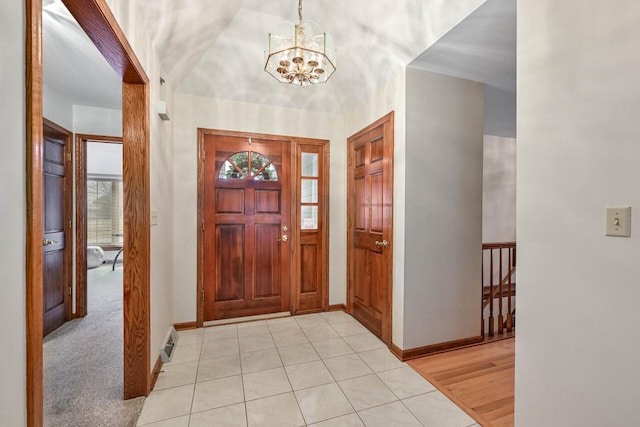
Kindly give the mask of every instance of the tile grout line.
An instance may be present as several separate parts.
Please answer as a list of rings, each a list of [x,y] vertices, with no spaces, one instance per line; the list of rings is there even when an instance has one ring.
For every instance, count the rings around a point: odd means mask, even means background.
[[[298,409],[299,412],[303,419],[304,425],[307,426],[308,424],[299,402],[299,401],[292,384],[281,356],[279,351],[276,350],[286,376],[288,381],[291,388],[291,392],[297,405]],[[294,320],[298,326],[299,328],[300,326],[295,319]],[[274,345],[275,343],[275,338],[274,340]],[[277,349],[277,345],[276,344],[276,349]],[[273,340],[273,335],[272,338]]]

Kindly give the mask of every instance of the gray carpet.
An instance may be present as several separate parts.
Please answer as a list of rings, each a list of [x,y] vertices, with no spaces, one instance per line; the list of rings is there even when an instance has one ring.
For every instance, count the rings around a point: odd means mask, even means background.
[[[110,263],[88,271],[88,316],[68,322],[44,338],[44,405],[45,425],[54,427],[71,426],[103,426],[126,427],[135,425],[143,405],[144,397],[123,401],[123,318],[122,295],[122,265],[118,266],[113,273]]]

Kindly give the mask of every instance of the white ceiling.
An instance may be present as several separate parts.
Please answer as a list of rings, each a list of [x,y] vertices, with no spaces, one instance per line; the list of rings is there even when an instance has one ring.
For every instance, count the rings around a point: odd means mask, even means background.
[[[398,71],[424,52],[431,64],[436,50],[424,51],[486,0],[397,0],[393,2],[378,0],[305,0],[303,7],[304,18],[316,22],[333,37],[338,51],[337,70],[327,84],[299,88],[280,84],[263,71],[266,34],[282,21],[297,21],[297,0],[192,0],[186,1],[164,0],[128,0],[134,2],[142,17],[163,65],[163,76],[178,92],[233,100],[323,111],[343,111],[392,79]],[[60,92],[70,93],[74,103],[120,108],[120,82],[80,28],[63,14],[60,0],[45,0],[53,3],[45,7],[44,28],[45,84]],[[464,44],[463,49],[480,49],[481,54],[492,54],[478,44]],[[498,86],[510,86],[510,83],[494,82]],[[515,4],[515,0],[488,0],[507,2]],[[466,34],[473,37],[490,32]]]
[[[443,74],[485,83],[485,133],[498,136],[515,137],[516,103],[516,0],[487,0],[485,3],[414,60],[410,66]]]
[[[121,80],[113,70],[64,6],[59,0],[45,0],[43,10],[43,83],[73,104],[117,109],[121,109]]]

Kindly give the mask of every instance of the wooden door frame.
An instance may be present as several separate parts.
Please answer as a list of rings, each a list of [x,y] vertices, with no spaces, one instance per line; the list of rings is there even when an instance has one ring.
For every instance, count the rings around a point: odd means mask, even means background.
[[[352,152],[351,148],[353,141],[370,131],[382,125],[386,125],[383,129],[385,139],[389,141],[389,145],[390,158],[386,159],[389,163],[385,168],[389,168],[389,174],[385,173],[385,180],[390,179],[389,187],[392,189],[390,209],[391,213],[389,220],[391,223],[389,229],[389,241],[393,242],[393,209],[394,170],[393,166],[394,148],[394,112],[392,111],[354,134],[347,139],[347,188],[348,194],[354,194],[355,191],[353,177],[353,171],[355,167],[351,157]],[[355,225],[351,215],[355,215],[353,200],[348,197],[347,204],[347,312],[353,315],[353,304],[355,289],[351,282],[352,273],[351,268],[353,256],[353,238]],[[391,349],[392,345],[393,269],[393,251],[389,251],[389,255],[390,261],[387,266],[387,309],[386,318],[382,322],[382,335],[384,335],[385,327],[388,332],[386,337],[381,338]]]
[[[64,4],[122,80],[123,114],[123,165],[125,225],[124,312],[124,398],[148,395],[152,378],[150,366],[150,297],[150,204],[149,145],[150,141],[149,112],[149,79],[105,1],[101,0],[63,0]],[[43,227],[43,141],[42,0],[25,0],[26,30],[26,92],[25,96],[26,114],[26,285],[26,379],[27,423],[29,427],[43,426],[43,258],[42,249]]]
[[[73,133],[61,126],[43,117],[43,125],[64,136],[65,146],[63,155],[65,166],[64,195],[64,202],[63,206],[64,216],[63,224],[67,221],[72,219],[73,213],[73,173],[72,171],[73,165],[69,160],[71,157],[73,142]],[[69,321],[73,318],[72,303],[72,298],[68,291],[72,284],[72,266],[73,248],[72,229],[66,225],[63,226],[69,237],[65,238],[64,261],[64,267],[65,287],[64,294],[65,316],[65,321]]]
[[[197,171],[197,190],[198,194],[197,213],[197,289],[196,297],[197,311],[196,327],[204,326],[204,306],[202,298],[204,291],[204,231],[202,225],[204,221],[204,177],[205,139],[207,135],[262,139],[289,142],[291,146],[290,154],[291,170],[290,201],[291,205],[291,215],[290,222],[291,230],[299,230],[298,221],[299,215],[297,211],[298,191],[299,184],[295,180],[296,174],[295,157],[298,145],[302,144],[313,145],[324,145],[328,148],[328,140],[267,134],[254,133],[203,128],[198,128]],[[299,239],[299,232],[290,233],[291,266],[290,271],[290,314],[295,313],[299,283],[295,283],[295,268],[299,261],[297,247]],[[328,262],[323,266],[325,279],[322,284],[326,297],[326,302],[324,310],[328,310]],[[328,238],[329,223],[328,210],[329,196],[328,187],[329,175],[326,176],[327,188],[325,194],[327,240]],[[328,170],[328,149],[326,166]]]
[[[87,142],[96,142],[118,144],[123,144],[122,137],[115,137],[98,135],[80,134],[75,134],[75,190],[76,198],[75,209],[76,227],[75,231],[76,253],[76,282],[75,286],[76,290],[76,303],[75,318],[87,316],[87,299],[88,295],[87,288],[87,246],[88,242],[87,235],[87,192],[86,188],[87,178],[87,161],[86,157],[87,151]]]

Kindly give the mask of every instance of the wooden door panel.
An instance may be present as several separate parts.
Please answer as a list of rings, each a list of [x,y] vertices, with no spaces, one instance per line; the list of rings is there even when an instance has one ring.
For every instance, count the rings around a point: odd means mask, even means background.
[[[356,248],[354,252],[355,254],[354,277],[355,293],[354,295],[357,301],[367,306],[370,304],[370,288],[371,282],[367,265],[368,254],[366,249]]]
[[[219,255],[216,269],[217,273],[217,282],[215,297],[217,301],[240,301],[244,300],[244,225],[234,225],[226,224],[217,226],[216,233],[216,248]]]
[[[385,309],[386,298],[385,289],[379,286],[370,286],[370,295],[369,306],[375,313],[376,318],[381,319],[382,314]],[[385,277],[384,255],[380,252],[368,251],[370,270],[370,276],[373,278],[378,278]]]
[[[46,189],[44,208],[47,213],[45,216],[44,232],[59,231],[64,230],[64,212],[61,208],[64,204],[64,193],[65,185],[64,176],[51,175],[45,174],[44,179],[44,185]]]
[[[45,161],[44,166],[44,172],[57,175],[64,176],[65,174],[64,160],[65,144],[64,140],[59,138],[49,137],[47,139],[49,143],[45,145],[44,159]]]
[[[274,190],[255,190],[255,214],[277,214],[281,213],[281,195],[280,191]]]
[[[262,224],[255,225],[255,246],[254,250],[255,274],[255,285],[254,298],[266,298],[281,295],[280,282],[280,267],[281,261],[280,257],[281,249],[278,240],[280,236],[280,225]]]
[[[370,161],[372,164],[383,160],[384,156],[384,141],[382,136],[376,135],[376,139],[375,139],[370,142],[371,146],[370,150],[371,152],[371,159]]]
[[[371,174],[371,186],[370,195],[371,193],[370,209],[371,215],[369,232],[382,234],[384,226],[384,219],[383,214],[385,206],[384,205],[384,177],[382,172]]]
[[[368,197],[366,189],[366,183],[364,177],[355,178],[354,188],[355,186],[354,203],[356,204],[355,217],[355,229],[364,231],[364,230],[368,229],[369,222],[368,213]]]
[[[301,294],[316,293],[320,291],[320,267],[317,263],[318,255],[318,245],[314,242],[318,239],[313,239],[314,243],[306,244],[301,244],[301,271],[300,276],[301,280],[300,287]]]
[[[64,293],[65,289],[64,282],[64,270],[58,267],[63,263],[63,252],[59,250],[48,252],[44,253],[44,271],[47,277],[44,301],[44,309],[46,314],[51,310],[56,308],[64,303]]]
[[[392,254],[391,243],[393,231],[392,207],[393,203],[393,112],[362,131],[349,138],[349,192],[354,196],[349,198],[348,205],[349,222],[348,226],[349,282],[348,307],[350,312],[369,329],[390,345],[391,339],[391,326]]]
[[[216,190],[216,205],[215,203],[216,213],[223,214],[244,214],[244,189],[230,189],[224,188]]]
[[[363,144],[359,146],[354,148],[355,152],[355,165],[354,165],[356,168],[364,166],[366,161],[367,155],[367,146]]]

